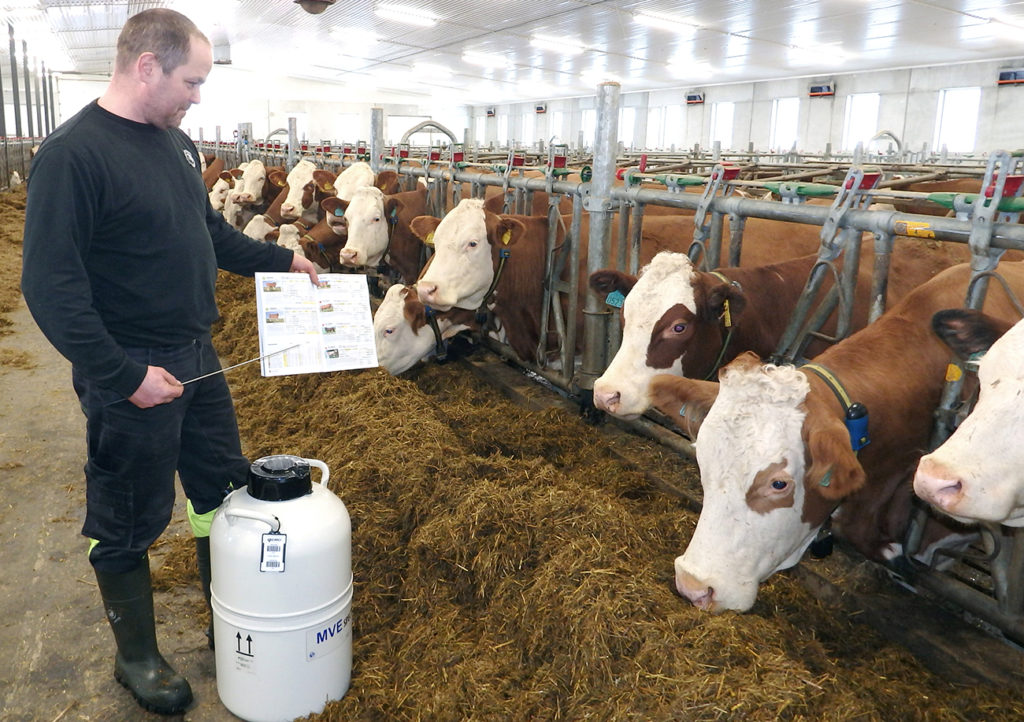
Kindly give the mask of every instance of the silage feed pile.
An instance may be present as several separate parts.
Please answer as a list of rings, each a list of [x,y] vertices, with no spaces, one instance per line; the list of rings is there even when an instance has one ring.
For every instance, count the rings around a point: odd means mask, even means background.
[[[816,600],[786,573],[766,582],[751,613],[713,616],[692,607],[673,591],[673,559],[683,551],[697,519],[680,500],[652,488],[640,471],[626,469],[604,435],[564,410],[528,411],[516,406],[456,364],[423,366],[398,379],[378,369],[262,379],[253,363],[230,374],[243,440],[250,459],[273,453],[292,453],[324,460],[332,470],[330,486],[345,502],[353,519],[354,641],[352,686],[345,698],[328,706],[315,720],[551,720],[555,719],[734,720],[955,720],[1024,719],[1024,696],[1018,691],[952,684],[930,673],[909,652]],[[258,356],[252,280],[221,274],[219,295],[223,317],[215,338],[226,365]],[[639,439],[616,442],[617,450],[682,486],[700,487],[694,466],[663,448]]]

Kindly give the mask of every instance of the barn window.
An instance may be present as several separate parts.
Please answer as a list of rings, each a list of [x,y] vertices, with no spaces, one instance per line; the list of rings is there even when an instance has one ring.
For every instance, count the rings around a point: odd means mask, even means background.
[[[940,92],[932,147],[940,152],[944,145],[947,151],[968,153],[974,151],[975,145],[981,93],[980,87],[943,88]]]
[[[685,106],[678,104],[666,106],[665,111],[665,116],[663,142],[666,149],[672,148],[674,146],[680,148],[684,147],[687,141],[686,136],[685,119],[684,110]]]
[[[624,147],[629,148],[634,147],[635,128],[636,118],[636,109],[632,107],[621,107],[619,115],[618,141],[623,143]]]
[[[649,149],[657,149],[663,147],[664,131],[664,107],[655,107],[650,109],[647,118],[647,123],[645,147]]]
[[[504,146],[511,146],[511,139],[509,133],[509,121],[508,114],[503,113],[498,116],[497,144]]]
[[[712,104],[710,142],[712,146],[716,141],[720,142],[722,150],[728,149],[732,147],[732,142],[734,107],[734,103],[730,102],[720,102]]]
[[[547,134],[549,139],[553,137],[557,140],[564,142],[566,141],[562,140],[566,135],[565,130],[563,126],[564,122],[564,115],[563,111],[553,111],[550,116],[550,120]]]
[[[522,127],[520,135],[522,143],[527,146],[532,146],[536,139],[535,120],[535,111],[531,109],[522,114]]]
[[[858,142],[867,143],[877,131],[880,97],[879,93],[848,94],[846,105],[842,145],[843,150],[852,151]]]
[[[770,148],[775,151],[784,152],[790,150],[798,140],[798,122],[800,101],[799,97],[786,97],[773,100],[770,130]]]
[[[583,109],[582,114],[582,119],[581,128],[583,135],[583,141],[585,147],[593,148],[596,134],[596,109]]]

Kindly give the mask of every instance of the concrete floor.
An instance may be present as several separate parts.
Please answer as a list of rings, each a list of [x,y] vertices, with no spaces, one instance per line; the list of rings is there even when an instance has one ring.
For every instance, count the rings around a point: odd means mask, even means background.
[[[84,419],[70,384],[70,365],[54,351],[38,331],[23,303],[11,316],[14,332],[0,337],[0,585],[0,718],[6,722],[96,720],[113,721],[169,719],[143,711],[113,677],[114,641],[102,611],[99,594],[86,556],[87,542],[80,532],[84,514]],[[208,650],[203,626],[191,612],[202,595],[197,584],[194,589],[156,594],[155,601],[160,648],[167,660],[189,679],[196,699],[191,709],[177,719],[202,722],[237,719],[221,705],[216,689],[213,651]],[[179,493],[179,507],[168,533],[190,534]],[[155,552],[153,567],[160,561]]]

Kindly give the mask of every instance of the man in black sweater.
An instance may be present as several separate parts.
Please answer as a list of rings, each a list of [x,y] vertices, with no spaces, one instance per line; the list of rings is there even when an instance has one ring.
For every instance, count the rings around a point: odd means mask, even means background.
[[[169,666],[157,648],[147,550],[171,521],[176,471],[186,495],[204,590],[209,601],[209,524],[226,493],[245,483],[249,464],[242,454],[230,392],[221,373],[183,386],[184,382],[220,369],[209,328],[216,318],[215,285],[218,268],[249,276],[258,271],[301,271],[317,282],[315,267],[305,258],[277,245],[253,241],[228,225],[209,205],[196,147],[178,127],[212,67],[211,43],[187,17],[170,10],[154,8],[129,18],[118,38],[116,67],[106,92],[57,129],[43,142],[30,171],[25,227],[22,290],[33,317],[50,342],[72,363],[73,383],[87,418],[86,515],[83,532],[91,541],[89,554],[116,642],[115,676],[146,709],[165,714],[181,713],[193,700],[189,683]]]

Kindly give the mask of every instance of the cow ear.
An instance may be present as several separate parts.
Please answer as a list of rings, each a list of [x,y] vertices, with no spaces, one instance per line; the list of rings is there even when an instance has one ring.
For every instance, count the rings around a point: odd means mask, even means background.
[[[956,355],[965,360],[974,354],[985,352],[1014,324],[971,309],[949,309],[935,313],[932,319],[932,328],[939,337]]]
[[[269,241],[276,243],[278,242],[280,235],[280,227],[275,227],[274,229],[268,232],[265,238]]]
[[[268,171],[267,177],[274,186],[282,188],[286,185],[287,174],[282,170],[273,169]]]
[[[745,308],[746,300],[742,290],[738,286],[731,283],[717,283],[709,289],[706,308],[713,319],[721,319],[727,327],[732,325],[734,319],[738,317]]]
[[[506,216],[500,216],[496,229],[495,237],[491,239],[492,244],[502,248],[510,247],[526,234],[526,230],[524,224],[517,219]]]
[[[658,374],[651,379],[649,393],[653,406],[672,419],[677,426],[694,439],[703,421],[717,397],[719,386],[717,382],[705,381],[680,377],[668,374]]]
[[[398,174],[394,171],[387,170],[378,172],[375,182],[375,186],[379,189],[386,195],[390,195],[398,192],[399,185]]]
[[[319,191],[324,192],[335,192],[335,183],[336,174],[320,169],[315,169],[312,175],[314,184]]]
[[[824,498],[832,500],[842,499],[862,487],[866,482],[866,475],[851,447],[849,432],[839,419],[831,419],[826,425],[810,432],[807,439],[807,446],[810,462],[806,476],[807,484],[817,489]]]
[[[618,291],[624,296],[628,294],[637,282],[637,277],[614,269],[602,269],[591,274],[589,278],[589,285],[595,292],[606,294]]]
[[[385,199],[383,207],[384,209],[384,215],[388,222],[392,223],[396,221],[398,215],[404,207],[404,203],[396,198],[389,198]]]
[[[349,201],[344,200],[334,196],[328,196],[321,200],[320,206],[328,215],[343,215],[349,205]],[[340,210],[342,213],[336,213],[336,210]]]
[[[219,178],[228,182],[232,182],[235,178],[231,171],[225,170],[218,174]]]
[[[228,171],[234,179],[240,179],[245,171],[240,168],[235,168]]]
[[[431,216],[425,216],[416,216],[410,223],[410,227],[414,235],[420,239],[425,245],[433,245],[433,235],[441,220]]]

